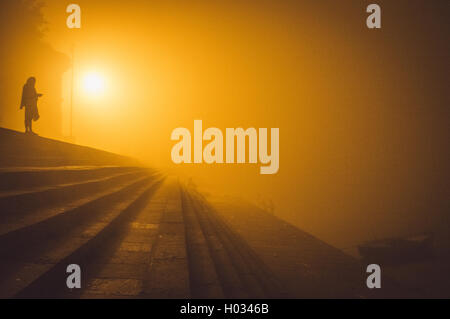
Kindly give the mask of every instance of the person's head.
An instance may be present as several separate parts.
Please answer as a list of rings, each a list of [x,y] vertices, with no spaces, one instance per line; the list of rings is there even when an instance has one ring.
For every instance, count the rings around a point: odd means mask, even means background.
[[[34,87],[36,82],[36,78],[34,77],[29,77],[27,80],[26,84],[27,86],[31,86]]]

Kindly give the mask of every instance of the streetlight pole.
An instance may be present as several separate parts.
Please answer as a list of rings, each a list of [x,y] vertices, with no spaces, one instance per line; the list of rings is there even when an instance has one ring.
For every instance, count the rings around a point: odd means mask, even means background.
[[[70,104],[70,139],[73,140],[73,100],[74,82],[74,63],[75,65],[74,58],[74,44],[72,44],[72,68],[71,85]]]

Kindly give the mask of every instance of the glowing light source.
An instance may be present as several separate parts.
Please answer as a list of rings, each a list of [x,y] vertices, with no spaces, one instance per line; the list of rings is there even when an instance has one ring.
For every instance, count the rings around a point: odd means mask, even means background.
[[[92,94],[99,94],[103,92],[104,90],[105,85],[103,77],[96,73],[90,73],[86,74],[83,80],[84,89],[89,93]]]

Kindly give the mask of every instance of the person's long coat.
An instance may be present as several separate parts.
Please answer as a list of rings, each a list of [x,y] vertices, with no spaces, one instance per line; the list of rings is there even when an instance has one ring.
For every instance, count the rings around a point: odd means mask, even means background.
[[[21,103],[21,108],[25,107],[27,115],[31,117],[34,121],[36,121],[40,118],[37,106],[38,95],[34,87],[30,85],[25,84],[23,87]]]

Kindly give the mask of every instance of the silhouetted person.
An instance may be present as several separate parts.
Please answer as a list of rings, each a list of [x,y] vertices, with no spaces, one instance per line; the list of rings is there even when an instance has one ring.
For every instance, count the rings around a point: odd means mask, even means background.
[[[33,133],[32,128],[32,120],[37,121],[40,117],[38,112],[37,103],[38,98],[42,96],[42,94],[37,93],[35,87],[36,80],[35,77],[30,77],[27,81],[23,87],[21,103],[20,109],[25,108],[25,132]]]

